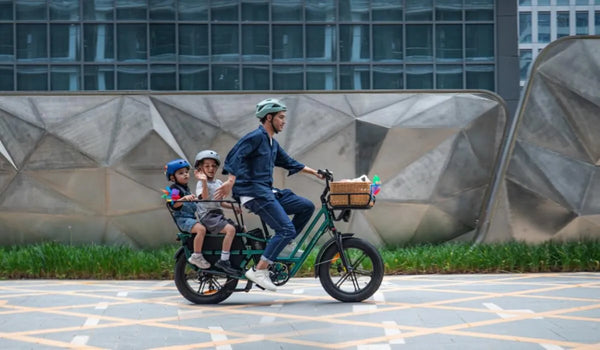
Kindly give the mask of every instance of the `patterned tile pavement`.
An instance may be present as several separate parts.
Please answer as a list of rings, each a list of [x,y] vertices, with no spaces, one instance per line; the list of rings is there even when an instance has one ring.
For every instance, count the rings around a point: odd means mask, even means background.
[[[326,294],[315,278],[294,278],[275,293],[254,289],[248,293],[235,293],[219,305],[192,305],[180,296],[172,281],[0,280],[0,349],[50,349],[57,348],[102,349],[268,349],[542,349],[550,350],[573,349],[583,350],[600,349],[600,273],[553,273],[547,274],[430,275],[386,276],[380,290],[370,299],[362,303],[340,303]]]

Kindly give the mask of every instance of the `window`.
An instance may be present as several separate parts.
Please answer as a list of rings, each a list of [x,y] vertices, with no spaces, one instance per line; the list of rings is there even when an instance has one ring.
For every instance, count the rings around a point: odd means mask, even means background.
[[[304,70],[302,66],[273,66],[272,71],[273,90],[303,90],[303,74]]]
[[[242,25],[242,56],[244,61],[268,61],[270,56],[269,49],[269,40],[268,25]]]
[[[13,1],[11,0],[0,0],[0,20],[12,20],[13,18]]]
[[[532,4],[531,1],[532,0],[519,0],[519,6],[530,6]]]
[[[551,37],[550,26],[550,12],[538,12],[538,42],[541,43],[546,43],[550,42]]]
[[[272,0],[272,21],[303,21],[303,11],[302,0]]]
[[[208,21],[208,1],[188,0],[178,0],[178,14],[179,20],[188,21]]]
[[[146,0],[115,0],[116,16],[118,20],[146,20],[147,16],[146,12],[147,8]]]
[[[150,90],[176,90],[177,83],[176,82],[176,70],[174,65],[152,65],[150,71]]]
[[[117,24],[117,57],[119,61],[140,61],[148,59],[147,58],[146,24]]]
[[[585,35],[589,33],[588,26],[588,13],[587,11],[583,12],[577,11],[575,15],[576,15],[576,34],[579,35]]]
[[[433,66],[429,65],[406,65],[406,89],[433,89]]]
[[[531,24],[532,18],[530,12],[519,12],[519,43],[531,43],[531,35],[532,31]]]
[[[82,1],[83,7],[83,16],[84,20],[113,20],[114,12],[112,4],[113,0],[89,0],[87,1]]]
[[[403,11],[402,0],[371,0],[372,18],[373,21],[397,21],[402,20],[403,16]]]
[[[561,6],[568,6],[570,1],[571,0],[556,0],[556,5]]]
[[[242,16],[242,21],[267,21],[269,18],[269,7],[268,0],[242,0],[241,6]]]
[[[369,25],[339,25],[340,35],[339,43],[340,51],[340,61],[347,62],[357,62],[366,61],[370,58],[369,35]]]
[[[114,90],[115,86],[114,77],[114,68],[111,64],[110,66],[106,65],[85,65],[84,68],[84,90],[97,90],[101,91],[108,90]]]
[[[113,24],[84,24],[84,61],[91,61],[100,62],[107,61],[114,61],[114,47]]]
[[[569,31],[569,12],[557,12],[557,38],[568,36],[570,32]]]
[[[149,0],[149,16],[151,20],[175,20],[175,0]]]
[[[469,24],[465,26],[466,34],[465,32],[466,61],[493,61],[494,57],[494,44],[493,25],[489,24]]]
[[[463,70],[461,65],[437,65],[436,70],[436,89],[463,89]]]
[[[47,66],[37,66],[31,65],[29,66],[17,66],[17,90],[22,91],[44,91],[48,90],[48,74]]]
[[[465,19],[468,21],[492,21],[494,18],[494,0],[465,0]]]
[[[432,20],[432,16],[433,8],[432,0],[406,0],[406,21],[428,21]]]
[[[334,0],[305,0],[305,11],[306,21],[310,22],[313,21],[317,21],[321,22],[325,21],[329,22],[331,21],[335,21],[337,8],[335,4]]]
[[[595,31],[596,35],[600,35],[600,12],[596,11],[595,14]]]
[[[462,26],[461,24],[456,24],[449,25],[436,25],[436,60],[439,62],[448,62],[459,61],[463,59]]]
[[[538,0],[537,2],[538,6],[549,6],[550,4],[550,0]]]
[[[239,45],[238,24],[233,25],[212,25],[212,32],[211,42],[212,50],[212,61],[238,61],[240,51],[239,49]]]
[[[50,80],[51,84],[50,89],[57,91],[75,91],[80,90],[80,75],[81,75],[79,66],[70,66],[63,65],[59,66],[51,66],[51,78]]]
[[[402,61],[403,57],[402,46],[402,25],[373,25],[373,61],[384,62],[397,62]]]
[[[15,0],[16,12],[16,20],[47,20],[46,5],[46,0]]]
[[[337,82],[336,84],[337,77],[336,70],[334,66],[313,66],[306,66],[306,90],[333,90],[337,89]]]
[[[0,24],[0,62],[5,61],[12,61],[14,58],[13,30],[12,24]]]
[[[238,0],[211,0],[211,21],[238,21]]]
[[[50,27],[50,56],[52,61],[80,61],[80,45],[81,41],[80,26],[77,24],[52,24]]]
[[[494,91],[495,84],[494,81],[494,65],[466,65],[466,89],[484,89]]]
[[[272,54],[273,60],[284,61],[297,61],[303,59],[303,46],[302,25],[274,25],[273,27],[272,40],[273,50]]]
[[[125,65],[123,66],[117,66],[117,80],[118,84],[117,88],[120,90],[148,90],[147,69],[145,65]]]
[[[528,76],[529,68],[531,64],[532,60],[532,50],[528,49],[521,49],[519,51],[520,73],[520,79],[522,80],[526,80]]]
[[[340,90],[355,90],[370,89],[370,74],[368,66],[342,65],[340,67]]]
[[[336,43],[335,26],[331,25],[327,25],[323,26],[319,25],[310,25],[306,27],[306,59],[309,61],[332,61],[336,59]]]
[[[48,57],[46,35],[46,24],[16,24],[17,32],[17,59],[21,61],[38,61],[46,59]],[[31,77],[36,70],[23,72],[24,77]]]
[[[388,65],[384,66],[373,66],[373,89],[401,89],[404,87],[403,78],[403,70],[402,66],[397,66]]]
[[[243,90],[269,90],[270,82],[269,83],[270,74],[268,66],[243,66]]]
[[[436,16],[436,20],[441,21],[462,21],[462,0],[436,0],[436,10],[435,12]]]
[[[0,65],[0,91],[13,91],[14,89],[13,68],[12,66],[4,66]]]
[[[587,5],[589,4],[589,0],[576,0],[576,5]]]
[[[79,20],[79,0],[50,0],[49,3],[50,20]]]
[[[189,24],[181,24],[179,27],[179,60],[188,62],[193,61],[208,61],[208,32],[207,25]]]
[[[204,65],[179,65],[179,90],[209,90],[209,70],[208,66]]]
[[[340,21],[369,21],[369,0],[347,0],[338,2],[339,9]]]
[[[150,61],[175,61],[175,24],[150,24],[149,29],[150,53]]]
[[[408,61],[431,61],[433,58],[433,46],[432,25],[406,25],[406,52],[405,59]]]
[[[212,90],[239,90],[241,86],[240,84],[239,69],[237,65],[213,65],[212,70]]]

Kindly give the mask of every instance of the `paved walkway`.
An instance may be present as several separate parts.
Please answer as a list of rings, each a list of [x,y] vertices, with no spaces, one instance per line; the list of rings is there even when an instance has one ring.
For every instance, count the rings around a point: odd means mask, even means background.
[[[434,275],[386,276],[378,293],[363,303],[339,303],[326,294],[317,280],[310,278],[293,279],[276,293],[255,289],[249,293],[236,293],[219,305],[191,305],[179,295],[172,281],[100,281],[22,280],[0,281],[0,349],[88,348],[93,349],[280,349],[522,349],[600,349],[600,273],[576,273],[570,274]]]

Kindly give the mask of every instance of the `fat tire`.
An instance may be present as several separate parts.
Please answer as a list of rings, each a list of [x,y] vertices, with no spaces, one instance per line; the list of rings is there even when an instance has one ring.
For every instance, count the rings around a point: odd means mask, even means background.
[[[237,285],[239,279],[228,277],[220,276],[198,272],[188,263],[185,254],[180,254],[177,258],[175,266],[174,277],[175,285],[182,296],[189,301],[196,304],[217,304],[230,297]],[[206,290],[199,290],[201,284],[197,281],[201,278],[204,279],[206,283],[211,282],[219,282],[219,289],[210,293]],[[194,281],[195,288],[189,283]]]
[[[344,251],[361,252],[361,260],[356,258],[353,253],[349,255],[351,265],[356,264],[358,265],[353,267],[363,267],[369,263],[366,259],[370,260],[372,266],[368,272],[361,269],[356,274],[351,274],[346,271],[335,271],[341,267],[343,270],[343,265],[340,258],[334,258],[339,251],[336,243],[326,248],[319,262],[319,278],[322,285],[325,290],[329,295],[338,300],[344,302],[360,302],[372,296],[378,289],[382,281],[384,274],[384,267],[382,259],[379,253],[375,247],[369,243],[359,238],[351,238],[343,239],[342,243]],[[360,273],[370,272],[370,280],[363,286],[351,285],[355,289],[349,291],[343,290],[341,286],[335,283],[346,279],[347,283],[351,283],[352,279],[360,275],[360,277],[369,277]],[[332,276],[332,270],[340,274]]]

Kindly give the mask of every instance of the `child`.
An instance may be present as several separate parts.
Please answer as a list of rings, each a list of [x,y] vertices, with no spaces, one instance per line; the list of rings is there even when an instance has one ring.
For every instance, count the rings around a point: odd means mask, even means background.
[[[230,208],[236,210],[240,210],[229,203],[209,202],[204,203],[198,203],[198,213],[201,222],[209,233],[224,233],[221,256],[220,260],[215,263],[216,267],[232,275],[242,275],[242,271],[233,267],[229,260],[231,246],[236,232],[235,228],[226,218],[221,207]],[[218,154],[211,150],[205,150],[198,153],[195,158],[195,175],[198,180],[196,191],[198,197],[206,200],[213,199],[214,191],[222,185],[222,181],[214,178],[220,164],[220,158]]]
[[[205,227],[199,223],[196,216],[197,204],[192,202],[186,203],[180,201],[188,201],[195,200],[196,196],[188,189],[190,164],[185,159],[177,159],[169,162],[165,166],[165,173],[167,180],[174,183],[170,186],[171,190],[177,189],[181,196],[178,202],[171,202],[170,204],[173,211],[173,216],[179,228],[184,231],[196,234],[193,243],[195,253],[188,259],[188,262],[202,269],[206,269],[210,267],[210,263],[202,256],[201,251],[206,231]]]

